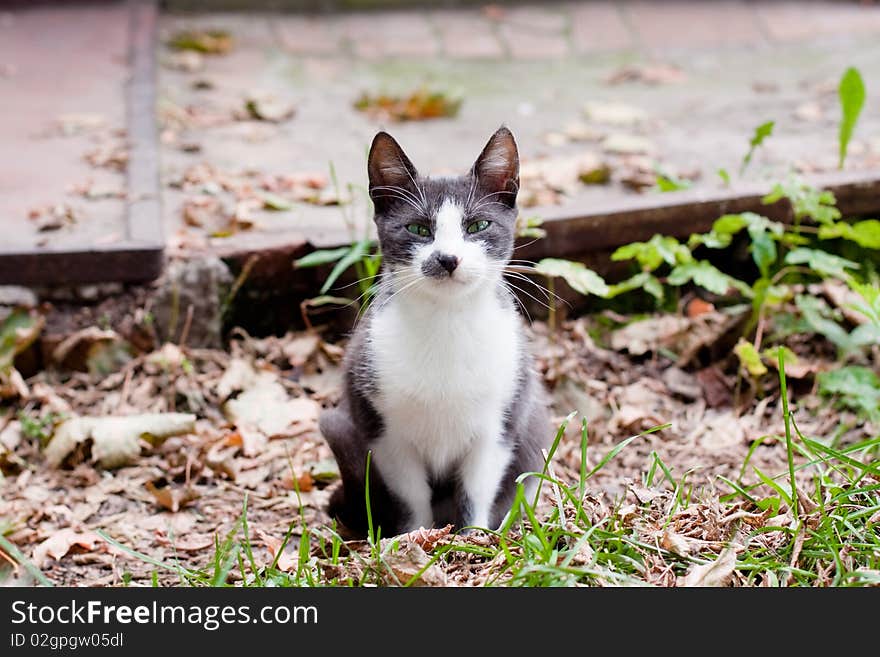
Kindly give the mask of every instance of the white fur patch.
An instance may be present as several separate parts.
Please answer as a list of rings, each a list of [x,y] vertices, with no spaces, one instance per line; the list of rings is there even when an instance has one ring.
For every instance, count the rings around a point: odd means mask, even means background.
[[[522,345],[520,319],[514,308],[499,299],[494,281],[482,280],[470,293],[461,294],[447,282],[426,281],[422,284],[433,289],[445,284],[449,293],[402,293],[377,309],[367,330],[379,390],[375,402],[385,422],[385,432],[374,444],[375,463],[389,487],[411,507],[411,528],[431,524],[429,476],[459,473],[472,505],[471,521],[485,526],[489,520],[492,504],[511,454],[501,442],[505,413],[516,391]],[[459,257],[477,259],[470,246],[488,260],[478,243],[463,240],[460,208],[445,203],[438,216],[435,243],[460,249]]]

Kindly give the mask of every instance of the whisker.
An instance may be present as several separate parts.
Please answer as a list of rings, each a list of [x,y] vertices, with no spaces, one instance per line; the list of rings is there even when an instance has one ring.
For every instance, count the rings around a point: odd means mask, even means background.
[[[407,197],[397,194],[375,194],[370,197],[374,199],[381,198],[393,198],[398,199],[403,201],[409,205],[418,212],[421,213],[425,211],[417,204],[417,200],[415,201]]]
[[[524,248],[533,244],[543,238],[537,237],[528,242],[525,243],[517,246],[515,246],[513,250],[516,251],[517,249]]]
[[[531,324],[533,321],[526,307],[520,298],[508,287],[506,282],[502,281],[502,290],[509,294],[522,310],[522,311]]]
[[[523,294],[527,296],[540,305],[548,310],[551,310],[551,307],[539,299],[520,287],[514,284],[509,281],[505,281],[505,284],[517,290]]]
[[[409,190],[398,186],[388,185],[379,185],[372,188],[374,190],[379,190],[399,193],[400,195],[405,196],[411,199],[414,203],[419,203],[420,199],[414,194]]]
[[[402,158],[398,154],[398,159],[401,165],[407,173],[408,176],[414,187],[419,193],[421,199],[422,209],[427,214],[427,203],[422,189],[416,182],[409,168],[404,163]]]

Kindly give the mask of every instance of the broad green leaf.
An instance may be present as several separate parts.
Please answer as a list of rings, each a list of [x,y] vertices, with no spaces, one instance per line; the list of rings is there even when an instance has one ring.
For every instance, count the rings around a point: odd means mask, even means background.
[[[644,271],[638,273],[633,276],[618,283],[609,286],[609,291],[606,298],[613,298],[623,293],[636,289],[642,289],[655,298],[658,303],[662,302],[665,296],[662,284],[654,275],[649,272]]]
[[[593,294],[604,298],[609,292],[609,287],[603,279],[595,272],[589,269],[582,263],[567,260],[551,258],[547,258],[537,262],[536,271],[546,276],[563,278],[573,290],[585,295]]]
[[[880,324],[871,323],[867,323],[857,326],[850,334],[850,338],[854,346],[858,347],[862,347],[880,344]]]
[[[723,249],[729,247],[733,239],[730,234],[718,233],[711,231],[703,234],[691,234],[688,240],[688,246],[691,250],[701,245],[713,249]]]
[[[692,235],[689,244],[692,248],[700,243],[710,248],[725,248],[731,244],[732,236],[747,228],[752,243],[750,248],[753,258],[763,277],[768,277],[769,267],[776,261],[777,255],[775,240],[784,235],[784,226],[761,215],[751,212],[724,215],[714,222],[710,231],[702,235]]]
[[[859,269],[859,264],[850,260],[837,256],[821,250],[801,247],[793,250],[786,255],[785,260],[786,264],[806,264],[817,273],[826,276],[831,276],[843,279],[848,276],[847,269]]]
[[[719,295],[725,295],[732,286],[747,296],[751,294],[750,288],[744,283],[722,272],[713,265],[707,261],[694,261],[676,266],[669,274],[667,281],[670,285],[680,286],[692,281],[697,285]]]
[[[750,163],[756,149],[764,142],[766,138],[772,135],[773,130],[775,123],[774,121],[768,121],[756,127],[753,135],[749,143],[749,149],[743,159],[740,169],[740,176]]]
[[[521,215],[517,218],[516,225],[516,236],[522,238],[540,239],[546,236],[546,230],[540,227],[545,223],[540,216],[534,215],[527,217]]]
[[[863,412],[874,421],[880,421],[880,378],[872,369],[862,366],[847,366],[834,371],[819,373],[818,380],[820,393],[828,395],[841,395],[840,402],[847,406]]]
[[[875,324],[880,326],[880,286],[875,284],[861,283],[850,277],[847,282],[851,290],[860,296],[863,302],[852,305],[852,308],[863,314],[867,317]]]
[[[752,236],[752,242],[750,249],[755,263],[762,277],[762,278],[769,278],[769,268],[777,260],[777,251],[776,244],[772,237],[766,232],[762,232]]]
[[[264,206],[267,209],[277,211],[287,211],[294,208],[294,204],[287,199],[279,195],[267,192],[264,192],[261,196]]]
[[[691,188],[692,184],[689,180],[677,178],[674,176],[658,172],[656,180],[656,189],[660,192],[667,192],[682,191]]]
[[[730,236],[736,234],[749,224],[745,216],[747,213],[739,214],[726,214],[714,221],[710,232],[717,234]]]
[[[860,221],[852,224],[843,221],[832,224],[821,225],[818,234],[820,239],[829,239],[840,238],[855,242],[863,248],[880,249],[880,221],[873,219]]]
[[[644,283],[644,290],[649,294],[654,297],[658,304],[662,302],[665,296],[663,287],[660,281],[650,273]]]
[[[841,327],[837,322],[830,318],[831,313],[826,303],[818,298],[805,295],[798,295],[794,301],[801,312],[805,321],[814,332],[824,336],[836,346],[845,353],[851,351],[854,346],[848,332]]]
[[[839,169],[843,168],[847,153],[849,143],[861,112],[864,105],[866,94],[865,86],[861,75],[858,69],[851,67],[844,72],[840,82],[838,92],[841,108],[841,121],[839,131]]]
[[[350,249],[336,264],[322,286],[320,292],[322,295],[328,292],[339,277],[350,267],[367,256],[371,245],[372,241],[368,239],[364,239],[354,244]]]
[[[351,251],[352,246],[347,246],[334,249],[326,250],[317,250],[299,259],[294,262],[294,268],[298,269],[314,267],[338,261]]]
[[[15,310],[0,323],[0,376],[7,371],[13,364],[16,355],[26,350],[39,336],[45,321],[42,315],[35,311]]]
[[[729,186],[731,183],[731,178],[729,173],[726,169],[721,168],[716,172],[723,182],[725,186]]]
[[[752,377],[759,377],[768,372],[767,368],[762,361],[760,355],[752,344],[741,337],[734,348],[734,352],[738,358],[741,364],[749,373]]]
[[[648,242],[637,242],[625,245],[617,249],[611,256],[612,260],[618,261],[636,259],[643,270],[652,272],[664,262],[671,266],[690,261],[692,257],[688,247],[679,243],[674,237],[658,235],[653,236]]]
[[[772,204],[786,197],[791,203],[796,219],[811,218],[821,225],[831,224],[842,216],[836,206],[836,198],[832,192],[825,190],[820,190],[804,182],[800,178],[793,177],[782,183],[775,184],[770,192],[761,200],[765,204]]]

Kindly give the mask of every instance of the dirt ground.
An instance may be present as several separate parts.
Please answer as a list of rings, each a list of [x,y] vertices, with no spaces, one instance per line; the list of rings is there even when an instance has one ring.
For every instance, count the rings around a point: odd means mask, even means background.
[[[215,538],[222,538],[239,522],[246,497],[250,537],[259,563],[268,563],[292,522],[295,540],[304,523],[316,536],[328,535],[325,505],[335,481],[335,465],[315,423],[320,409],[338,399],[343,345],[325,343],[316,332],[258,339],[237,332],[226,350],[185,349],[169,344],[129,360],[110,375],[45,371],[27,381],[28,401],[0,418],[3,475],[0,514],[6,535],[53,583],[80,586],[149,585],[154,576],[161,585],[179,584],[178,576],[108,544],[97,531],[157,561],[196,568],[208,566],[215,555]],[[757,391],[731,373],[731,356],[724,354],[726,336],[739,320],[712,310],[694,317],[669,315],[651,317],[622,328],[615,313],[569,321],[551,338],[545,323],[535,323],[531,329],[539,368],[552,393],[553,425],[546,427],[549,436],[567,413],[578,411],[552,463],[557,477],[575,482],[580,466],[580,417],[588,420],[590,468],[620,440],[659,425],[669,426],[634,441],[588,482],[588,495],[612,507],[646,491],[644,477],[657,455],[676,478],[694,485],[693,499],[730,491],[720,476],[736,481],[753,441],[767,435],[751,456],[751,464],[772,475],[785,471],[786,455],[779,398],[776,389]],[[195,414],[194,424],[163,441],[135,443],[134,453],[121,468],[101,467],[96,441],[85,441],[64,456],[57,468],[47,462],[58,453],[43,448],[52,424],[65,418],[171,412]],[[790,380],[799,429],[806,435],[827,436],[837,431],[841,443],[852,442],[871,431],[851,414],[837,411],[811,393],[811,382]],[[811,368],[831,366],[813,346]],[[110,429],[110,441],[125,442],[125,429]],[[17,567],[11,581],[31,582],[26,571]],[[480,583],[479,576],[468,571],[459,584]],[[49,418],[43,429],[26,418]]]

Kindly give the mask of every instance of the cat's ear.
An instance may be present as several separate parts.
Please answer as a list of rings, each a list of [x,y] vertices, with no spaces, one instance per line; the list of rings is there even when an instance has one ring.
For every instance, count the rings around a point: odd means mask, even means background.
[[[492,136],[473,166],[471,173],[476,178],[482,189],[494,196],[491,200],[500,202],[510,207],[514,207],[519,186],[519,165],[518,150],[513,135],[507,127],[502,126]]]
[[[408,194],[416,191],[415,187],[418,174],[414,166],[394,138],[386,132],[379,132],[373,139],[368,158],[369,193],[377,210],[381,211]]]

